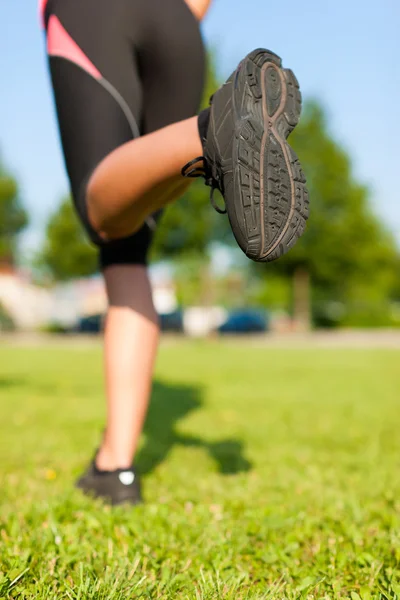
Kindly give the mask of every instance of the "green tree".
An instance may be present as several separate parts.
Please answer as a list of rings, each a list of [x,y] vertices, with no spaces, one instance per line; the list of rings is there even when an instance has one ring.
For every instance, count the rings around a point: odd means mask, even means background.
[[[28,224],[28,216],[22,205],[19,195],[17,182],[5,169],[0,162],[0,263],[6,264],[12,266],[16,262],[18,236]]]
[[[383,297],[389,294],[397,272],[398,256],[396,247],[392,237],[373,212],[370,205],[368,189],[356,180],[349,155],[332,136],[327,126],[327,120],[321,105],[314,101],[308,101],[305,106],[302,119],[289,141],[299,156],[306,176],[310,197],[310,215],[305,234],[291,251],[274,265],[257,265],[258,274],[267,272],[290,276],[294,282],[295,296],[294,303],[298,313],[307,313],[310,281],[312,285],[314,303],[321,305],[327,300],[345,302],[368,291],[372,295]]]
[[[58,208],[51,216],[46,227],[46,236],[43,248],[39,255],[37,262],[38,266],[45,270],[56,281],[62,281],[92,275],[98,271],[98,252],[88,241],[81,225],[78,220],[70,198],[66,197]]]

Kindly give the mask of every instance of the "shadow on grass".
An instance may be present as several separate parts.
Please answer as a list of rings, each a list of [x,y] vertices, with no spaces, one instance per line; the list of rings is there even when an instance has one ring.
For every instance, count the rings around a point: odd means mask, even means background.
[[[176,423],[190,413],[202,407],[203,403],[201,390],[194,387],[178,385],[171,386],[158,381],[154,383],[152,398],[144,430],[146,440],[144,445],[139,452],[136,461],[140,473],[147,474],[154,470],[158,465],[164,461],[169,453],[175,445],[205,448],[216,462],[220,473],[228,475],[251,470],[252,465],[245,457],[243,453],[244,449],[242,441],[235,439],[228,439],[215,442],[210,442],[198,436],[185,435],[176,431]]]

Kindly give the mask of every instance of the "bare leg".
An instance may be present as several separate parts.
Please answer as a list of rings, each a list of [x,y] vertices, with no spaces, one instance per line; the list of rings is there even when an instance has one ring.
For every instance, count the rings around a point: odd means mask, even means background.
[[[134,232],[140,227],[147,216],[164,205],[167,199],[171,199],[171,193],[182,181],[180,174],[183,164],[202,154],[202,147],[198,131],[198,123],[197,116],[166,127],[125,144],[114,151],[102,161],[93,174],[88,185],[87,197],[89,216],[93,225],[106,239],[124,236]]]
[[[190,184],[190,180],[179,177],[174,177],[154,187],[151,192],[146,193],[139,202],[135,202],[134,211],[130,205],[126,212],[118,214],[114,219],[110,221],[107,227],[107,235],[102,235],[107,239],[115,239],[122,238],[129,235],[141,226],[149,215],[180,197]],[[126,213],[129,213],[128,218],[124,218]],[[133,228],[133,223],[137,224]]]
[[[126,468],[131,465],[142,429],[147,409],[150,394],[154,363],[158,344],[159,330],[157,317],[153,304],[150,285],[146,268],[138,265],[116,265],[107,268],[104,273],[110,306],[107,318],[105,336],[105,365],[107,404],[107,425],[103,443],[97,457],[97,467],[104,470],[113,470],[117,468]]]

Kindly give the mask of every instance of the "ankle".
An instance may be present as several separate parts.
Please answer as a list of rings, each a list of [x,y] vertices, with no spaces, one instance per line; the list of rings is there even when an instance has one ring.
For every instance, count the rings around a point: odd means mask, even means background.
[[[207,138],[207,134],[209,125],[210,115],[210,109],[206,108],[199,113],[198,118],[198,130],[200,138],[203,147],[203,149]]]
[[[119,469],[129,469],[132,465],[132,458],[114,451],[105,444],[103,444],[97,453],[95,460],[96,467],[100,470],[105,471],[113,471]]]

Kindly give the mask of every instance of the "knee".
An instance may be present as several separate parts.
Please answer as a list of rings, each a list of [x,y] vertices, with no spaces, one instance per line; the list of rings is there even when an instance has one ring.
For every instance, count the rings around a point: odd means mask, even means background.
[[[87,183],[85,191],[86,196],[85,201],[88,221],[99,237],[105,242],[121,239],[133,233],[132,228],[127,228],[125,220],[122,216],[120,205],[120,197],[118,188],[103,174],[101,169],[96,169],[90,177]]]
[[[107,217],[105,202],[105,194],[104,187],[96,169],[92,174],[87,182],[84,192],[88,220],[91,226],[101,238],[106,239]]]

